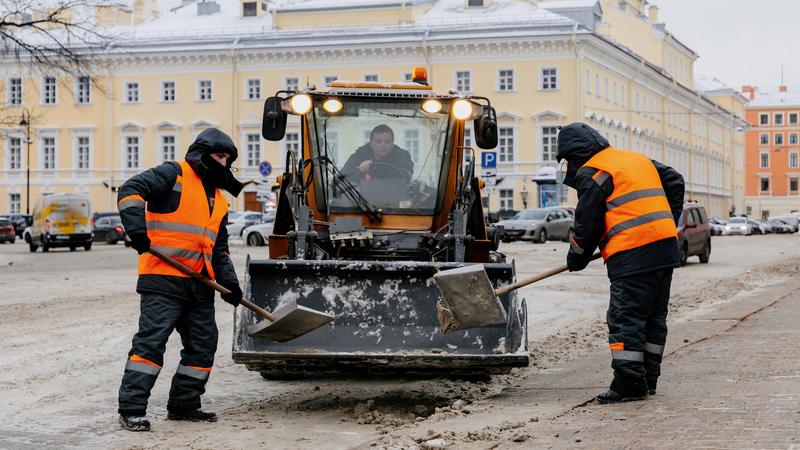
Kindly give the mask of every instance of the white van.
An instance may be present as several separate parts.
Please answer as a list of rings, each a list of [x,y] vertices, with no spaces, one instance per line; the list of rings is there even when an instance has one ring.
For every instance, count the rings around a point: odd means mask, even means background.
[[[54,247],[68,247],[72,251],[81,246],[87,251],[91,250],[92,242],[91,204],[88,195],[75,193],[43,195],[36,203],[33,212],[33,222],[31,226],[29,246],[31,252],[35,252],[41,246],[43,253]]]

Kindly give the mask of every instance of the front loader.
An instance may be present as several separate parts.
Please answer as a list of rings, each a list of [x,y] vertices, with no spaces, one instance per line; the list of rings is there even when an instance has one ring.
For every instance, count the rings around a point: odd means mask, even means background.
[[[424,69],[414,69],[414,82],[390,83],[337,81],[322,89],[310,88],[300,91],[281,91],[265,101],[262,136],[275,142],[284,138],[288,115],[300,117],[301,149],[287,148],[285,172],[280,178],[273,234],[269,236],[269,259],[247,259],[245,293],[256,305],[272,310],[293,303],[334,315],[335,321],[296,339],[281,343],[247,335],[247,328],[261,319],[246,309],[236,309],[232,359],[268,378],[288,378],[328,372],[391,373],[434,373],[452,375],[492,375],[528,365],[526,303],[513,292],[500,297],[507,316],[507,323],[443,334],[436,314],[442,298],[432,277],[437,271],[482,262],[495,288],[515,281],[514,268],[497,249],[496,230],[486,226],[473,150],[463,145],[465,124],[472,121],[474,140],[481,149],[497,146],[496,114],[487,98],[454,94],[437,95],[427,84]],[[379,148],[379,140],[391,140],[393,156],[386,156]],[[351,158],[364,159],[367,154],[368,170],[357,169]]]

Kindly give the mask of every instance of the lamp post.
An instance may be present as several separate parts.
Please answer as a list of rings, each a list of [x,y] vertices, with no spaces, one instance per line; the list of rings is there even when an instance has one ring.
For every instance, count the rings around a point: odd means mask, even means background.
[[[26,214],[30,215],[30,146],[31,142],[30,137],[30,113],[27,109],[23,110],[22,117],[19,123],[20,127],[25,127],[26,131],[26,205]]]
[[[527,209],[527,200],[529,192],[527,190],[525,185],[523,183],[523,186],[520,192],[521,199],[523,203],[523,209]]]

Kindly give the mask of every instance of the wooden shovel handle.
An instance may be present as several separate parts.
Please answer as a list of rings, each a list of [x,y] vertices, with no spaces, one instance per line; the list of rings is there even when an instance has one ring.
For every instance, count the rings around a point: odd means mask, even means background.
[[[222,294],[227,294],[232,291],[186,266],[178,261],[163,253],[157,250],[151,248],[147,251],[162,260],[174,268],[208,286]],[[247,300],[242,298],[241,304],[255,313],[260,315],[273,323],[276,318],[271,313]]]
[[[529,277],[508,285],[502,287],[495,290],[496,295],[499,296],[517,289],[553,276],[568,270],[568,266],[564,265],[550,270],[541,274]],[[601,257],[601,253],[596,253],[591,257],[590,262]]]

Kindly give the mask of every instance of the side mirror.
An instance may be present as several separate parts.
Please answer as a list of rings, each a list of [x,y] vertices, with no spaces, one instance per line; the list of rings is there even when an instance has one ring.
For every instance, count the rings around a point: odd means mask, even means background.
[[[479,148],[486,149],[493,149],[497,147],[498,143],[497,121],[495,109],[490,106],[484,106],[481,115],[474,120],[473,124],[475,132],[475,141]]]
[[[284,138],[287,121],[287,113],[282,110],[281,105],[282,98],[275,96],[266,99],[264,106],[262,122],[262,135],[264,139],[272,141],[279,141]]]

